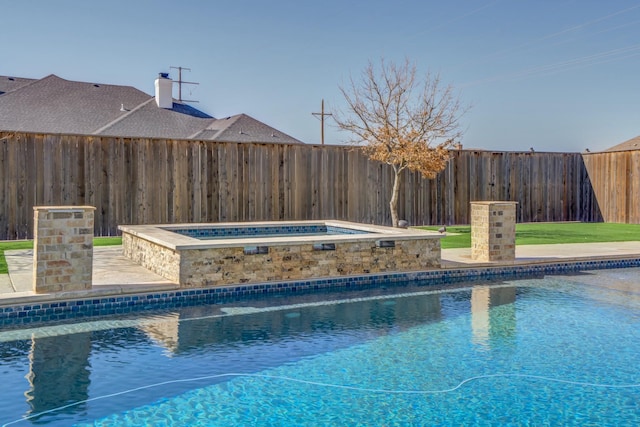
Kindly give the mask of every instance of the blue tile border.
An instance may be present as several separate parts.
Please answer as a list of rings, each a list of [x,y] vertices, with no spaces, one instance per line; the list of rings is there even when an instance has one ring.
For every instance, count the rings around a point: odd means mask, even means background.
[[[558,274],[589,270],[640,267],[640,258],[629,259],[573,261],[507,266],[493,266],[470,268],[433,270],[413,272],[377,274],[331,278],[324,278],[271,283],[262,283],[208,288],[188,289],[136,294],[118,295],[61,301],[41,302],[11,306],[0,307],[0,329],[40,324],[44,323],[101,316],[130,314],[149,309],[168,309],[269,294],[288,294],[326,290],[359,289],[383,285],[401,286],[408,283],[428,286],[448,284],[457,282],[494,279],[511,279],[534,276]]]
[[[162,227],[163,229],[187,236],[200,239],[223,238],[250,237],[289,235],[328,234],[332,235],[339,234],[367,234],[367,231],[343,227],[329,226],[322,224],[315,224],[313,225],[305,225],[257,226],[229,227],[225,226],[219,227],[212,226],[202,227]]]

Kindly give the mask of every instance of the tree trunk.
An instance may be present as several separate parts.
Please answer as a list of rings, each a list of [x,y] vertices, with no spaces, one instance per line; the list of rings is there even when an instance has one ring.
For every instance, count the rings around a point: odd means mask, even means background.
[[[391,198],[389,204],[391,214],[392,222],[393,227],[398,227],[398,221],[399,221],[397,208],[399,192],[401,177],[401,171],[394,170],[395,175],[394,177],[394,181]]]

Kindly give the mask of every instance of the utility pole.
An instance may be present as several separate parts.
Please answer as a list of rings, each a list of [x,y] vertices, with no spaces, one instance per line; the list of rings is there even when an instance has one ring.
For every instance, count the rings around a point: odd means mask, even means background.
[[[185,84],[199,85],[199,83],[193,82],[187,82],[182,80],[182,72],[183,70],[190,71],[192,70],[190,68],[170,66],[170,68],[179,70],[178,71],[178,79],[175,83],[179,84],[178,85],[178,101],[181,102],[198,102],[200,101],[190,100],[183,100],[182,97],[182,85]]]
[[[329,113],[325,113],[324,110],[324,99],[322,99],[321,106],[321,112],[319,113],[312,113],[312,115],[316,116],[320,116],[321,124],[321,144],[324,145],[324,120],[325,116],[330,116],[333,114]]]

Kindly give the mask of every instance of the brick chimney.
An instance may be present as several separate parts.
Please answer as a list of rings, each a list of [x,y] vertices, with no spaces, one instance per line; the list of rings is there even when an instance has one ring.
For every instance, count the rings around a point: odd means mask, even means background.
[[[158,107],[163,108],[170,109],[173,107],[172,86],[172,80],[168,77],[168,73],[159,73],[158,77],[155,81],[155,99]]]

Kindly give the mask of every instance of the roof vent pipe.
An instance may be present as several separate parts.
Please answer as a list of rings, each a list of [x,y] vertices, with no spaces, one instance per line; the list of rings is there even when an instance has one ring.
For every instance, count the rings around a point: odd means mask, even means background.
[[[172,88],[172,80],[168,77],[169,73],[159,73],[158,77],[155,81],[155,99],[158,107],[163,108],[170,109],[173,107]]]

